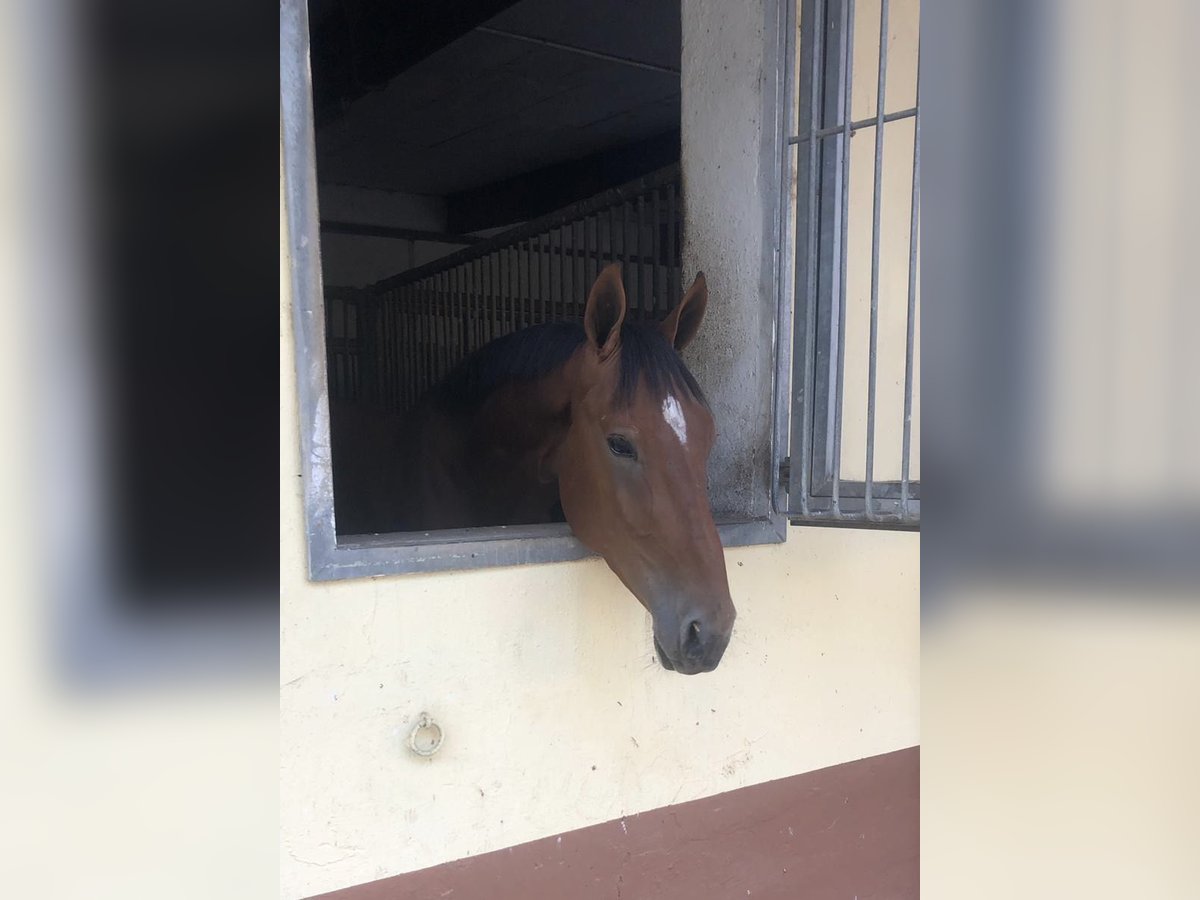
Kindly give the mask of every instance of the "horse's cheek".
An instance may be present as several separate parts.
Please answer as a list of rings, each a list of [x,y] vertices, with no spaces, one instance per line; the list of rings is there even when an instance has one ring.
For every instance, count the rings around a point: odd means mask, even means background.
[[[640,475],[626,479],[619,479],[613,491],[622,530],[641,535],[654,531],[654,495],[644,477]]]
[[[560,502],[568,523],[577,537],[589,548],[597,552],[602,552],[600,545],[601,532],[598,526],[599,518],[591,483],[573,467],[560,472],[559,479]]]

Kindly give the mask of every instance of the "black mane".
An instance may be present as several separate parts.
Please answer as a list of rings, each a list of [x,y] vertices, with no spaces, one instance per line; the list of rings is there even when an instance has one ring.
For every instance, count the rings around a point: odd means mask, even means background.
[[[573,321],[535,325],[496,339],[465,358],[434,389],[435,396],[444,406],[466,412],[477,410],[493,392],[509,384],[535,381],[556,371],[564,365],[586,339],[583,324]],[[627,321],[622,325],[619,379],[615,399],[618,405],[625,406],[632,402],[639,384],[644,380],[650,390],[661,396],[674,387],[707,406],[701,389],[677,352],[655,326]]]

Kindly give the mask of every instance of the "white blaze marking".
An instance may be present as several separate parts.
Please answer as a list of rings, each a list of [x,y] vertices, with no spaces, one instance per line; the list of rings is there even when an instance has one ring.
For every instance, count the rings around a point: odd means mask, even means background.
[[[662,409],[664,419],[677,436],[681,444],[687,445],[686,422],[677,399],[673,395],[669,395],[663,400]]]

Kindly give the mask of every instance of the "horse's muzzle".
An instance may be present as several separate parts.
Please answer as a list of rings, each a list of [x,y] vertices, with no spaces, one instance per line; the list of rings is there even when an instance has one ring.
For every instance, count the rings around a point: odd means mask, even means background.
[[[655,631],[654,644],[660,662],[666,669],[684,674],[696,674],[713,671],[717,667],[730,640],[731,628],[722,630],[713,629],[702,616],[690,616],[685,619],[678,632],[678,640],[671,653],[667,652]]]

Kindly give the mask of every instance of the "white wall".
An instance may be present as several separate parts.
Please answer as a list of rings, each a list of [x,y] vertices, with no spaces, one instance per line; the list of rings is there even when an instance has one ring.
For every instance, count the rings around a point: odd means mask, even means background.
[[[786,544],[728,551],[728,570],[739,617],[730,647],[717,672],[690,678],[661,670],[654,658],[649,618],[600,561],[319,584],[306,582],[290,299],[281,276],[281,673],[281,873],[284,897],[297,897],[412,870],[633,813],[918,744],[919,536],[914,533],[793,527]],[[762,227],[738,214],[720,218],[743,184],[722,174],[737,145],[724,142],[707,156],[712,168],[685,164],[686,187],[710,193],[687,214],[718,223],[690,243],[688,260],[714,273],[712,305],[748,302],[762,263],[741,256],[761,253]],[[685,72],[702,55],[707,72],[726,71],[737,102],[713,101],[732,128],[751,124],[761,63],[740,59],[747,45],[762,38],[763,0],[684,0]],[[416,758],[403,743],[421,711],[430,712],[446,730],[445,746],[432,760]],[[755,347],[711,341],[696,351],[760,359]],[[761,320],[729,324],[741,340],[761,339]],[[697,120],[685,128],[685,157],[710,127]],[[724,401],[716,410],[723,429],[746,425]],[[698,114],[685,89],[685,116]],[[705,389],[721,395],[701,371]]]

